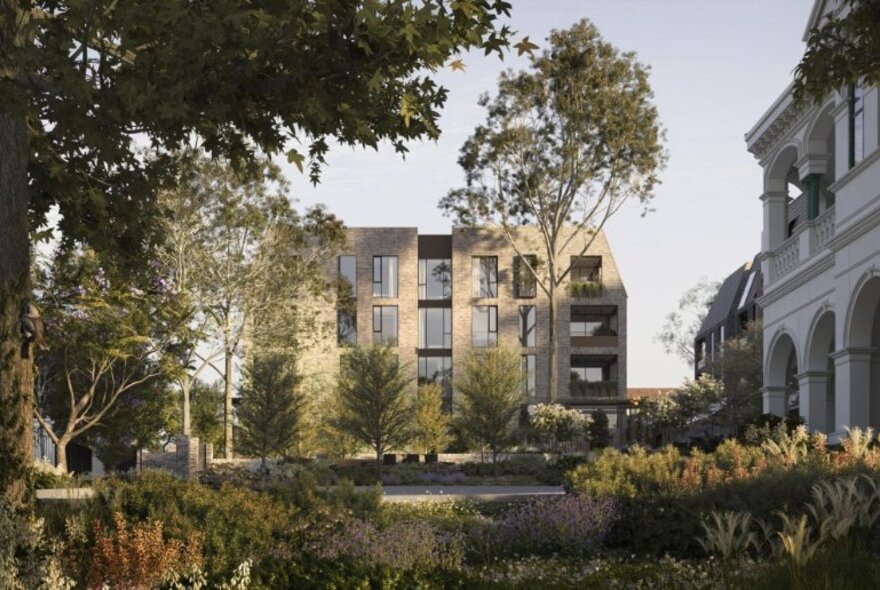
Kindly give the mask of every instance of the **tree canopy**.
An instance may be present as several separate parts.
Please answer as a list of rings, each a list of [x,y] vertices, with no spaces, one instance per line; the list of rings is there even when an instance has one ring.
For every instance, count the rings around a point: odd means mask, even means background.
[[[835,90],[864,81],[875,84],[880,82],[880,4],[875,0],[843,0],[839,9],[823,18],[809,33],[806,50],[795,70],[795,80],[793,90],[795,99],[802,102],[808,99],[820,101]]]

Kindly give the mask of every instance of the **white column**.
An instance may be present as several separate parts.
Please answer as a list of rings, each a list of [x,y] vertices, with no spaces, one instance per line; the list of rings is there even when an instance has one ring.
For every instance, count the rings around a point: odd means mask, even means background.
[[[843,433],[845,428],[859,427],[864,428],[870,424],[870,413],[869,398],[871,357],[872,349],[860,348],[850,348],[831,353],[835,363],[835,394],[836,432]]]
[[[765,386],[763,389],[763,413],[777,416],[784,417],[786,413],[786,388],[783,386]]]
[[[768,253],[773,251],[785,240],[786,226],[786,207],[787,195],[785,192],[767,191],[761,197],[763,205],[763,222],[762,245],[762,252]]]
[[[800,414],[808,428],[811,432],[820,431],[824,432],[829,428],[826,412],[827,396],[828,390],[827,385],[828,374],[823,371],[807,371],[796,376],[799,383],[799,400]]]

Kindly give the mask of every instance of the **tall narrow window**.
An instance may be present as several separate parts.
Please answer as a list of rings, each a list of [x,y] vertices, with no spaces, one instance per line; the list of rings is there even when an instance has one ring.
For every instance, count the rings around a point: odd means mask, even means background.
[[[451,298],[452,278],[451,260],[447,259],[419,259],[419,299],[424,300],[439,300]]]
[[[420,356],[418,359],[418,384],[436,383],[440,384],[443,392],[443,396],[445,400],[451,400],[452,394],[452,360],[451,356]]]
[[[419,308],[419,348],[424,349],[452,349],[452,338],[451,329],[452,319],[451,308]]]
[[[398,310],[397,306],[373,306],[373,343],[389,344],[393,346],[397,344],[398,336]]]
[[[522,257],[515,256],[513,268],[515,297],[520,298],[532,298],[537,296],[537,280],[533,272],[537,267],[537,255],[526,255]]]
[[[863,160],[864,156],[864,88],[857,84],[850,87],[849,116],[849,166],[851,168]]]
[[[521,360],[524,393],[529,397],[534,397],[536,394],[536,355],[532,354],[522,355]]]
[[[497,306],[473,306],[472,311],[472,343],[474,347],[481,347],[494,346],[497,342]]]
[[[338,257],[338,266],[337,273],[340,280],[340,287],[349,287],[351,297],[356,297],[356,256],[352,255],[342,255]]]
[[[396,298],[398,295],[398,260],[397,256],[373,256],[373,297]]]
[[[339,309],[337,312],[337,328],[338,344],[343,345],[353,345],[357,343],[357,334],[356,311],[349,309]]]
[[[473,297],[482,298],[493,298],[497,297],[497,257],[483,256],[481,257],[473,257],[472,261],[473,281]]]
[[[521,346],[526,347],[532,347],[536,345],[536,307],[532,305],[527,306],[519,306],[519,338]]]

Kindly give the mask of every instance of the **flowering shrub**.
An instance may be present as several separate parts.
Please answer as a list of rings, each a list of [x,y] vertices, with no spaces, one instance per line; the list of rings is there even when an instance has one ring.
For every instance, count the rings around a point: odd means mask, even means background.
[[[171,582],[183,575],[190,574],[202,566],[202,536],[194,531],[184,540],[164,538],[162,521],[152,520],[135,524],[130,528],[121,514],[116,513],[114,517],[115,531],[106,535],[100,522],[95,525],[96,542],[93,551],[93,558],[89,575],[90,587],[97,588],[107,585],[111,588],[123,588],[127,590],[150,590],[163,583]]]
[[[567,409],[564,405],[552,403],[554,404],[537,404],[530,423],[538,437],[553,453],[558,452],[559,444],[569,441],[577,437],[585,437],[591,419],[574,409]]]
[[[599,548],[618,516],[617,503],[610,498],[595,499],[579,495],[566,495],[561,497],[545,498],[516,505],[493,521],[488,520],[473,530],[469,538],[471,552],[479,559],[512,555],[544,555],[557,554],[573,556],[583,556],[592,554]]]

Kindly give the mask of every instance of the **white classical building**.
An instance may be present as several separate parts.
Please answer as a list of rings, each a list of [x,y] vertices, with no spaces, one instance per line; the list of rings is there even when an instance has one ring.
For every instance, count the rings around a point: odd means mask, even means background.
[[[878,88],[858,86],[841,89],[820,104],[796,106],[789,86],[746,135],[747,147],[763,167],[763,221],[762,250],[764,293],[759,302],[763,309],[764,335],[764,412],[780,415],[798,411],[810,429],[828,432],[835,441],[850,427],[880,427],[880,207],[880,115]],[[804,35],[829,12],[842,9],[836,0],[816,0]]]

